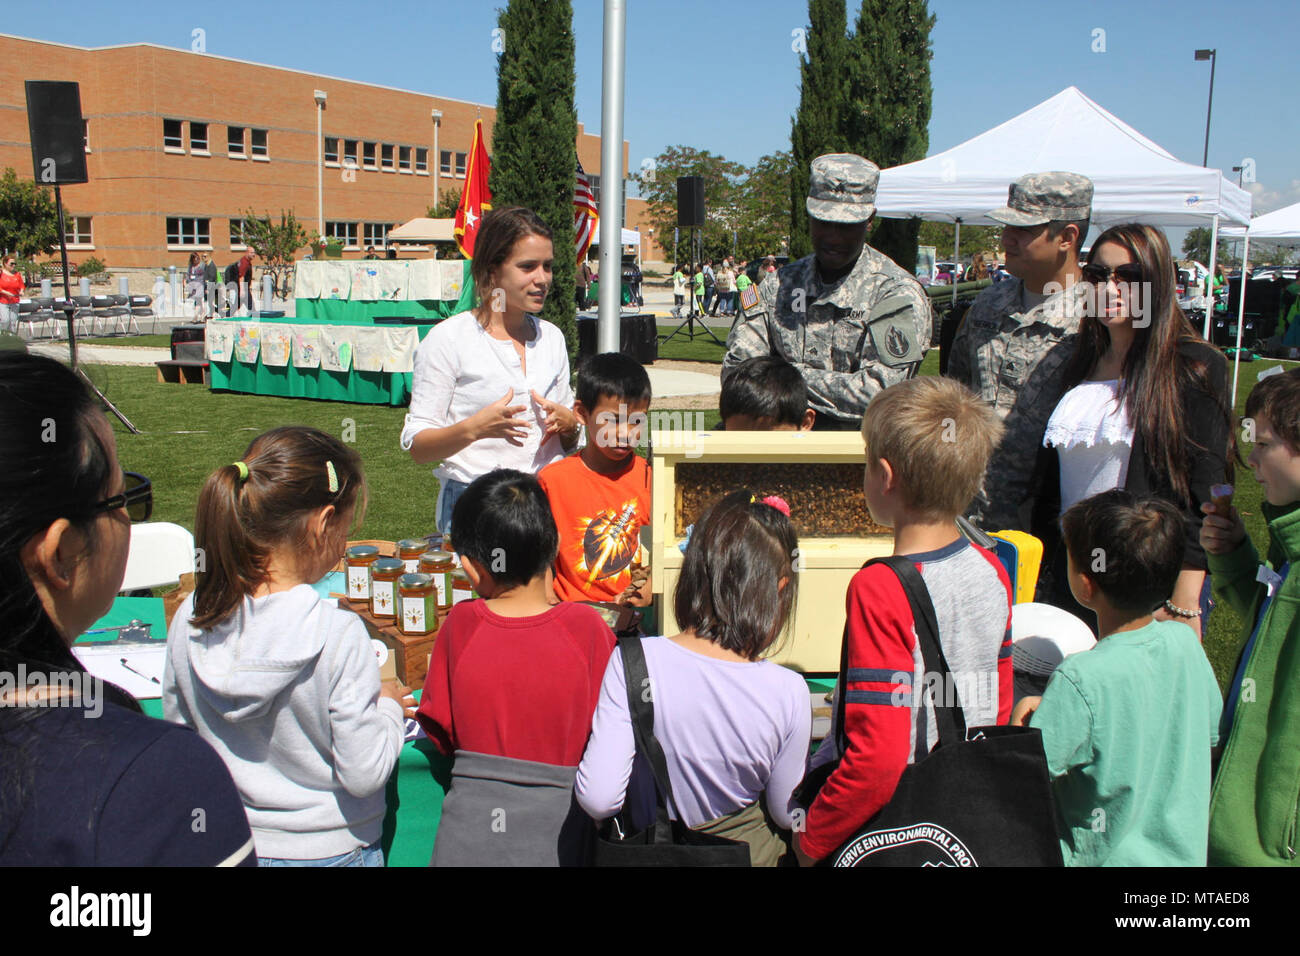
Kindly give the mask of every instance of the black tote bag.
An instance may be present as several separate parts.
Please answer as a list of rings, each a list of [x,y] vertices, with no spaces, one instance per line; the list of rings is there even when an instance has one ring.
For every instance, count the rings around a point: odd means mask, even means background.
[[[750,849],[747,843],[695,831],[680,821],[669,819],[668,804],[673,798],[665,756],[653,733],[654,713],[652,701],[643,699],[642,689],[651,687],[640,636],[619,638],[618,651],[623,657],[629,705],[637,754],[647,762],[652,771],[656,786],[656,820],[643,831],[628,833],[623,813],[604,824],[596,844],[592,864],[599,867],[690,867],[709,866],[750,867]]]
[[[887,564],[898,576],[910,602],[927,677],[937,674],[940,700],[933,700],[939,740],[931,752],[921,734],[913,762],[906,767],[891,800],[866,824],[821,863],[833,867],[880,866],[1063,866],[1051,785],[1040,731],[1028,727],[992,726],[969,729],[938,636],[937,618],[923,579],[910,559],[896,555],[867,562]],[[842,653],[836,719],[838,753],[847,752],[844,719],[847,664],[847,629]],[[801,785],[798,797],[808,807],[834,768],[834,764],[816,769]]]

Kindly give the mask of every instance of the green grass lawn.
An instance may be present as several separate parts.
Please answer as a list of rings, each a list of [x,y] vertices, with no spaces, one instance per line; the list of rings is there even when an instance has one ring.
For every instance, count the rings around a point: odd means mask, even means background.
[[[155,499],[154,520],[175,522],[193,531],[195,503],[203,481],[214,468],[240,459],[253,437],[270,428],[286,424],[310,425],[341,437],[350,434],[363,461],[370,489],[370,509],[356,537],[394,540],[433,531],[437,483],[430,466],[418,466],[397,445],[406,409],[212,392],[205,388],[157,383],[153,368],[87,365],[88,375],[143,433],[134,436],[113,418],[123,468],[143,473],[153,480]],[[1243,625],[1228,607],[1218,607],[1211,616],[1205,642],[1206,652],[1222,683],[1228,680]],[[1238,468],[1234,500],[1261,555],[1266,551],[1267,531],[1260,511],[1261,491],[1248,468]],[[720,362],[723,350],[698,338],[694,343],[675,341],[661,356]],[[1267,360],[1242,364],[1236,409],[1239,415],[1260,371],[1278,363]],[[938,356],[935,350],[922,362],[921,375],[938,373]],[[718,419],[716,409],[703,413],[710,424]]]
[[[671,342],[663,343],[662,338],[673,333],[678,327],[677,323],[670,324],[660,322],[658,326],[658,333],[661,338],[658,355],[660,359],[721,363],[726,351],[725,345],[717,345],[701,329],[697,322],[695,329],[695,336],[693,340],[686,337],[686,331],[681,332]],[[728,329],[724,328],[711,328],[712,333],[725,344]]]

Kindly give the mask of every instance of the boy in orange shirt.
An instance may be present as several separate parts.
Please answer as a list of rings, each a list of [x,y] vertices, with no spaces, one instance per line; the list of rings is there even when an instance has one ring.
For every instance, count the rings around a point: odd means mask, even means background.
[[[574,412],[585,427],[588,441],[578,453],[544,468],[537,477],[549,499],[561,541],[555,564],[554,592],[561,600],[605,602],[644,607],[652,601],[648,553],[641,547],[640,528],[650,523],[650,467],[637,452],[651,398],[651,384],[645,369],[632,358],[617,352],[591,356],[579,367]]]

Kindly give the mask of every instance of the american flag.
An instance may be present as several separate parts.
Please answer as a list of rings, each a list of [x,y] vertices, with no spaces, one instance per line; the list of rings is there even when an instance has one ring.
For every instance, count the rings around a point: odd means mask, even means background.
[[[595,235],[598,222],[598,211],[589,181],[579,161],[577,166],[575,188],[573,201],[574,205],[575,243],[578,262],[584,258]]]

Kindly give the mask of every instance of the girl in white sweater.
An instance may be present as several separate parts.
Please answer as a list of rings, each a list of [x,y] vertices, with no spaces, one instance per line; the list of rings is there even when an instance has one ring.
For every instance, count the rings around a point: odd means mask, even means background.
[[[384,788],[403,744],[405,688],[392,681],[382,687],[366,628],[358,616],[320,598],[312,588],[341,558],[358,503],[364,510],[365,484],[358,455],[338,440],[316,429],[284,426],[256,438],[240,461],[221,467],[209,477],[199,497],[196,530],[200,560],[196,591],[179,609],[169,630],[163,697],[165,718],[194,727],[223,757],[243,798],[261,865],[384,865],[379,843],[385,808]]]

